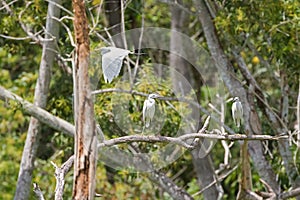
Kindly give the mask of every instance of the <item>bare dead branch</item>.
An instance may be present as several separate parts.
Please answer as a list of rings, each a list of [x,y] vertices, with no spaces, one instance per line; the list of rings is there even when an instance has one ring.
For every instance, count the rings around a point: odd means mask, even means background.
[[[211,183],[203,188],[199,191],[192,195],[194,197],[201,194],[206,190],[215,184],[216,184],[224,179],[228,176],[238,168],[238,165],[235,166],[230,170],[224,174],[222,175],[221,175]]]
[[[192,133],[183,135],[176,138],[176,137],[161,136],[155,135],[135,135],[125,136],[117,138],[106,140],[101,143],[98,144],[98,147],[107,147],[125,143],[130,142],[158,142],[167,143],[169,142],[174,143],[189,149],[193,149],[195,147],[186,142],[186,141],[190,139],[199,138],[213,139],[222,140],[234,141],[239,140],[271,140],[288,139],[288,136],[285,135],[281,136],[259,135],[254,135],[250,136],[238,134],[232,135],[220,135],[214,134],[220,132],[218,131],[214,131],[214,130],[207,133]]]
[[[32,104],[27,101],[26,101],[17,95],[11,92],[0,86],[0,99],[1,99],[6,102],[10,100],[17,102],[17,103],[22,106],[20,108],[24,109],[24,111],[37,119],[47,125],[56,130],[66,133],[67,135],[74,136],[75,130],[74,126],[68,122],[60,118],[55,116],[41,108]]]
[[[192,138],[203,138],[212,139],[233,141],[238,140],[273,140],[288,139],[287,135],[278,136],[262,135],[254,135],[250,136],[238,134],[230,135],[219,135],[220,131],[216,130],[209,131],[204,133],[202,128],[200,133],[194,133],[182,135],[177,138],[170,137],[164,136],[153,136],[137,135],[125,136],[113,139],[106,140],[98,145],[98,147],[107,146],[111,146],[128,142],[173,142],[187,148],[194,148],[187,143],[185,141]],[[73,137],[75,131],[74,126],[68,122],[58,117],[54,116],[50,113],[26,101],[17,95],[7,90],[0,86],[0,98],[4,101],[11,100],[15,101],[21,105],[25,112],[26,112],[52,128],[65,133]],[[207,123],[204,123],[204,129]]]
[[[72,12],[61,5],[57,3],[54,1],[48,0],[44,0],[47,1],[49,3],[50,3],[56,6],[67,13],[71,16],[75,16],[73,14],[73,12]]]
[[[13,4],[19,0],[14,0],[8,3],[4,3],[6,2],[2,1],[3,6],[1,8],[0,6],[0,11],[3,9],[10,10],[9,6]]]
[[[143,11],[142,15],[141,30],[141,32],[139,38],[138,49],[138,53],[134,68],[133,79],[135,79],[138,69],[140,65],[139,64],[141,49],[142,42],[144,31],[145,19],[145,15]]]
[[[125,93],[134,95],[138,95],[146,97],[148,96],[148,94],[140,92],[133,90],[126,90],[118,88],[106,88],[108,89],[103,89],[92,91],[92,93],[93,95],[105,93],[110,93],[114,92],[121,93]]]
[[[271,193],[275,195],[276,195],[274,191],[270,185],[265,181],[262,179],[259,180],[264,184],[264,185],[269,193]]]
[[[209,125],[210,120],[210,116],[208,116],[205,121],[203,126],[198,133],[203,133],[206,129],[207,131],[207,129]]]
[[[43,31],[43,30],[33,33],[27,25],[22,22],[22,16],[28,7],[33,3],[29,1],[29,2],[26,3],[25,9],[22,10],[17,17],[19,18],[18,22],[23,30],[27,35],[27,37],[20,37],[22,38],[13,37],[5,35],[1,35],[1,37],[8,39],[19,40],[23,40],[32,39],[35,43],[40,44],[41,42],[48,41],[52,41],[52,38],[45,39],[40,36],[40,35]],[[3,6],[1,9],[5,8],[8,13],[13,16],[15,14],[12,9],[10,9],[11,2],[7,4],[5,1],[3,1],[1,2]]]
[[[208,116],[209,116],[222,127],[230,134],[235,134],[235,133],[232,129],[222,122],[217,118],[213,115],[206,109],[197,102],[190,100],[186,98],[168,97],[160,97],[156,99],[158,99],[164,101],[176,101],[181,102],[188,103],[192,105],[201,110],[201,112],[202,112]],[[92,93],[93,95],[105,93],[110,93],[114,92],[121,93],[125,93],[133,95],[137,95],[147,97],[148,95],[148,94],[141,92],[140,92],[133,90],[126,90],[119,88],[105,88],[107,89],[103,89],[92,91]]]
[[[280,195],[281,200],[282,199],[289,199],[293,197],[296,197],[300,195],[300,187],[297,188],[290,191],[284,192]]]
[[[21,40],[19,41],[23,40],[25,40],[32,39],[28,36],[24,37],[15,37],[6,35],[0,34],[0,37],[7,39],[14,40]]]
[[[45,200],[45,199],[41,190],[37,183],[33,183],[33,191],[36,195],[38,199],[39,200]]]
[[[60,167],[58,167],[55,163],[51,161],[51,164],[54,166],[55,170],[56,185],[55,194],[55,200],[62,200],[63,198],[63,194],[65,182],[65,176],[70,170],[73,165],[74,159],[74,155],[73,155]]]
[[[55,17],[52,17],[53,19],[59,22],[60,22],[67,32],[72,46],[75,47],[76,46],[73,38],[73,35],[69,27],[63,22],[61,21],[64,19],[59,19]]]

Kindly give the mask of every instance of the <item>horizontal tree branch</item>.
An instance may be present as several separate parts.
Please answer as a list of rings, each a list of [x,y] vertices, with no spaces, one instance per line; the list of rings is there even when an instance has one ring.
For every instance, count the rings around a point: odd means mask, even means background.
[[[210,112],[205,108],[202,106],[197,102],[190,99],[185,98],[181,97],[180,98],[174,97],[167,97],[163,96],[165,97],[158,97],[157,99],[168,102],[169,101],[176,101],[190,104],[190,105],[194,106],[200,110],[200,111],[209,116],[216,122],[221,126],[230,134],[235,134],[235,133],[232,129],[222,122]],[[116,92],[117,93],[123,93],[140,96],[147,97],[149,94],[141,92],[139,92],[135,90],[127,90],[119,88],[106,88],[104,89],[103,89],[92,91],[92,94],[95,95],[99,94]]]
[[[125,136],[117,138],[106,140],[105,140],[101,143],[98,144],[98,147],[107,147],[129,142],[149,142],[151,143],[156,142],[167,143],[169,142],[174,143],[189,149],[194,149],[194,145],[190,142],[186,141],[190,139],[201,138],[211,139],[224,140],[228,140],[232,141],[239,140],[271,140],[288,139],[289,136],[285,135],[280,136],[260,135],[256,135],[248,136],[243,134],[227,135],[218,135],[219,131],[217,130],[213,130],[206,133],[193,133],[187,134],[177,137],[173,137],[154,135],[135,135]]]
[[[59,131],[66,133],[67,135],[74,136],[75,130],[74,126],[68,122],[60,118],[55,116],[41,108],[32,104],[13,93],[0,86],[0,97],[3,101],[8,102],[8,100],[12,100],[15,101],[22,106],[22,109],[27,113],[34,117],[43,123],[46,124],[52,128]]]
[[[248,136],[243,134],[223,135],[219,135],[220,131],[216,129],[211,131],[206,131],[206,129],[201,129],[199,133],[193,133],[187,134],[177,137],[173,137],[154,135],[135,135],[125,136],[117,138],[106,140],[98,144],[98,147],[111,146],[124,143],[131,142],[160,142],[164,143],[171,142],[179,145],[192,150],[195,146],[187,142],[188,139],[201,138],[223,140],[269,140],[288,139],[287,135],[280,136],[260,135],[256,135]],[[48,112],[28,102],[17,95],[11,92],[0,86],[0,99],[5,101],[9,100],[13,100],[21,104],[24,111],[36,118],[40,121],[57,130],[65,133],[71,136],[74,136],[75,129],[73,125],[66,121],[60,118],[55,116]]]
[[[293,197],[298,197],[296,196],[300,195],[300,187],[297,188],[290,191],[284,192],[280,195],[281,200],[282,199],[289,199]]]

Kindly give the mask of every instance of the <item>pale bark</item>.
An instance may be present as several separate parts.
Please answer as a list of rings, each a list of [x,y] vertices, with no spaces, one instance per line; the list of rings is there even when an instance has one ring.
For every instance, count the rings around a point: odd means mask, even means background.
[[[228,89],[232,96],[239,96],[242,102],[244,110],[244,122],[245,130],[246,134],[258,134],[261,129],[260,124],[258,120],[258,116],[254,104],[249,103],[249,99],[254,100],[253,93],[249,95],[243,87],[241,83],[233,76],[234,73],[232,65],[229,60],[225,54],[217,36],[216,29],[214,25],[210,15],[204,1],[195,1],[193,2],[198,6],[199,14],[199,18],[201,22],[209,49],[212,57],[215,63],[221,77]],[[279,184],[277,183],[275,178],[276,176],[269,162],[268,162],[263,154],[262,144],[257,142],[249,142],[249,151],[253,159],[254,164],[257,170],[260,175],[272,188],[277,194],[279,191]],[[249,170],[247,177],[251,173]],[[242,188],[245,190],[248,188]]]
[[[55,116],[43,109],[23,99],[17,95],[11,92],[0,86],[0,99],[1,99],[9,104],[10,101],[13,101],[21,105],[21,107],[24,111],[26,113],[37,119],[41,122],[58,131],[60,131],[70,136],[74,136],[75,130],[74,126],[68,122],[60,118]]]
[[[33,183],[33,191],[38,199],[39,200],[45,200],[45,199],[41,190],[39,186],[37,185],[39,184]]]
[[[108,27],[112,36],[122,33],[121,32],[122,27],[121,29],[122,24],[121,17],[121,1],[119,0],[105,0],[105,14],[108,20]],[[124,45],[121,37],[114,37],[114,41],[113,41],[116,47],[123,48],[124,48]]]
[[[94,106],[90,86],[90,82],[88,73],[89,57],[90,52],[89,45],[89,37],[88,22],[84,0],[73,0],[72,4],[74,12],[74,26],[76,43],[75,64],[73,71],[74,90],[75,132],[75,150],[73,190],[73,199],[78,200],[93,199],[95,195],[95,177],[97,153],[97,148],[96,127],[94,119]]]
[[[50,2],[48,6],[48,10],[46,24],[46,28],[45,39],[53,39],[48,41],[44,41],[42,56],[39,71],[39,76],[36,85],[34,97],[34,104],[39,107],[43,108],[46,107],[48,93],[51,76],[51,70],[55,56],[54,52],[56,39],[59,34],[59,25],[57,21],[53,20],[52,16],[53,17],[59,18],[60,14],[60,9],[52,3]],[[34,168],[34,162],[39,144],[39,139],[41,135],[40,130],[41,126],[40,122],[36,119],[32,117],[29,126],[26,140],[22,156],[16,190],[15,194],[14,199],[19,200],[24,199],[28,199],[31,186],[32,177],[32,173]],[[55,3],[60,4],[62,0],[53,0]]]
[[[170,51],[171,51],[170,58],[170,65],[174,70],[171,71],[172,81],[174,91],[181,94],[183,96],[189,93],[191,91],[186,91],[186,88],[184,88],[184,83],[181,82],[183,76],[189,82],[195,90],[200,90],[202,84],[200,79],[200,81],[195,78],[194,75],[199,73],[193,73],[192,67],[190,65],[185,59],[181,57],[183,51],[185,46],[181,40],[181,35],[177,34],[176,31],[183,33],[185,33],[187,29],[189,16],[188,13],[179,7],[182,2],[178,0],[177,4],[171,5],[171,26],[172,30],[171,34]],[[196,173],[198,182],[201,188],[205,187],[214,181],[215,174],[213,164],[211,160],[211,156],[209,153],[206,157],[199,158],[200,147],[199,146],[191,151],[193,161],[194,169]],[[203,198],[209,200],[218,199],[219,194],[217,184],[214,184],[203,192]],[[198,115],[196,117],[200,119]]]
[[[65,176],[70,170],[73,165],[74,160],[74,156],[73,155],[60,167],[58,167],[55,163],[51,162],[55,169],[55,175],[54,173],[56,180],[55,197],[54,199],[57,200],[63,200],[63,196],[65,183]]]
[[[185,190],[179,187],[169,178],[163,173],[156,171],[154,171],[150,173],[150,180],[154,181],[155,182],[162,188],[175,200],[193,200],[194,198],[189,195]]]

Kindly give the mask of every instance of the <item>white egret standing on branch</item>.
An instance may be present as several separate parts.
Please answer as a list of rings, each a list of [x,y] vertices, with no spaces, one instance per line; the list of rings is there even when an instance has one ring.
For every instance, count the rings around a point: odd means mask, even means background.
[[[233,100],[232,109],[232,115],[235,125],[239,128],[242,123],[243,115],[243,108],[241,103],[239,99],[239,97],[235,97]]]
[[[146,129],[147,128],[149,127],[152,120],[154,116],[155,112],[155,98],[158,98],[159,96],[158,94],[152,93],[154,94],[150,94],[146,100],[144,101],[143,110],[143,121],[145,125]]]

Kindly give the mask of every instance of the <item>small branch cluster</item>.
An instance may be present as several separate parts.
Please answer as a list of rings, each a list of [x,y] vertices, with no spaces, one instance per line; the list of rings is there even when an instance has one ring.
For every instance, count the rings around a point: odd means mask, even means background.
[[[63,192],[64,188],[65,180],[64,181],[65,176],[70,170],[73,165],[74,159],[74,155],[73,155],[60,167],[58,167],[55,163],[51,161],[51,164],[54,166],[55,170],[56,185],[55,194],[55,200],[62,200],[63,198]]]

